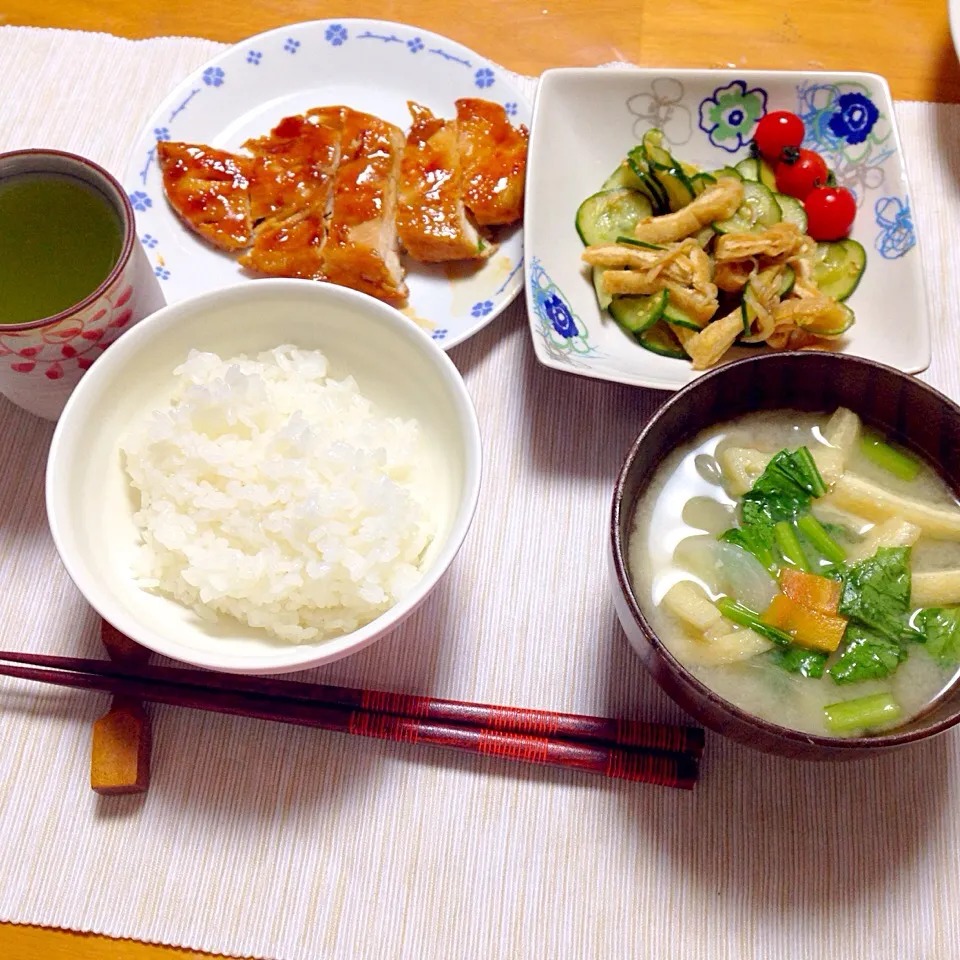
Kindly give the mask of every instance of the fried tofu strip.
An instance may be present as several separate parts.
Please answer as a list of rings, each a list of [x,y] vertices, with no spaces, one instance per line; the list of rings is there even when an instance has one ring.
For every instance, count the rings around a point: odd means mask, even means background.
[[[783,221],[759,233],[725,234],[715,239],[714,256],[718,263],[726,261],[737,261],[756,256],[763,256],[769,259],[792,256],[800,250],[803,244],[803,235],[795,224]]]
[[[714,274],[714,282],[720,290],[731,293],[737,293],[741,291],[757,268],[754,261],[748,259],[741,261],[737,260],[718,263]]]
[[[157,157],[168,202],[179,218],[192,230],[218,248],[231,252],[243,249],[251,244],[253,229],[249,198],[250,159],[206,146],[160,140],[157,144]]]
[[[395,221],[398,177],[405,137],[399,128],[374,116],[346,109],[344,119],[341,146],[341,159],[333,188],[332,217],[322,251],[324,274],[329,281],[353,288],[390,302],[403,301],[408,293],[400,260]]]
[[[497,245],[487,241],[479,233],[464,205],[464,183],[458,144],[457,122],[435,117],[428,108],[408,101],[412,122],[401,161],[397,216],[397,229],[401,244],[413,258],[425,262],[437,262],[488,258],[494,251]]]
[[[528,141],[528,132],[524,126],[511,126],[503,106],[483,99],[464,98],[456,100],[458,143],[465,184],[464,201],[480,226],[504,225],[512,223],[522,218]]]
[[[635,226],[634,234],[637,239],[652,243],[665,243],[680,240],[695,234],[703,227],[716,221],[731,217],[740,206],[743,198],[742,181],[732,178],[721,178],[679,211],[661,216],[643,219]]]
[[[776,326],[779,327],[787,323],[802,329],[809,327],[819,327],[830,330],[842,325],[847,315],[843,306],[834,299],[825,295],[793,298],[782,301],[775,306],[772,312]]]
[[[894,516],[918,527],[928,536],[951,541],[960,541],[960,509],[948,506],[931,505],[921,501],[890,492],[869,480],[852,473],[845,473],[834,486],[828,498],[831,504],[878,523]]]
[[[720,359],[733,344],[737,337],[743,330],[742,315],[739,307],[726,316],[709,324],[687,341],[684,347],[691,359],[693,369],[698,370],[707,369],[717,363]]]

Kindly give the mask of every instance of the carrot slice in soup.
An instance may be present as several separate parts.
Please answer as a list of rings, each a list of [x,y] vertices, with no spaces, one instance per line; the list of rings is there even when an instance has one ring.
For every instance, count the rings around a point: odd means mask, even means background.
[[[810,609],[831,616],[837,616],[841,593],[841,583],[824,577],[785,567],[781,572],[780,585],[785,595],[797,603]]]
[[[762,617],[764,622],[789,632],[797,644],[812,649],[831,652],[838,648],[847,624],[846,618],[828,615],[801,605],[785,594],[778,594]]]

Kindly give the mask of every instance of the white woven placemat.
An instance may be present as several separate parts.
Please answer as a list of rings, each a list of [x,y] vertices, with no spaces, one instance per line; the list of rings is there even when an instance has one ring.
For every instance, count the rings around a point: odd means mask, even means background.
[[[226,717],[157,708],[153,782],[146,798],[98,799],[87,787],[90,728],[107,699],[8,682],[0,685],[0,918],[283,960],[335,958],[524,958],[703,957],[751,960],[957,957],[960,934],[960,735],[952,734],[879,760],[845,765],[811,765],[765,757],[709,735],[702,784],[690,794]],[[455,565],[419,615],[369,650],[318,672],[326,681],[491,702],[671,721],[683,716],[644,673],[615,624],[602,563],[609,492],[624,451],[661,395],[553,374],[537,365],[519,302],[487,330],[452,353],[477,404],[485,440],[485,484],[475,524]],[[98,35],[4,27],[0,29],[0,150],[48,145],[80,152],[122,173],[129,143],[155,104],[175,82],[222,47],[203,40],[164,39],[135,43]],[[97,622],[61,568],[46,527],[41,479],[52,428],[0,402],[0,646],[98,656]],[[960,249],[960,107],[900,102],[897,107],[931,293],[935,360],[925,379],[959,399]]]

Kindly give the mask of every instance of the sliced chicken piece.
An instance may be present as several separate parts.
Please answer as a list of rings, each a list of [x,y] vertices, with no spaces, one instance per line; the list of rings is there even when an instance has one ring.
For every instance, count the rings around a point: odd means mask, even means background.
[[[408,293],[400,260],[395,222],[398,177],[405,138],[401,129],[369,114],[346,110],[341,141],[341,159],[333,187],[332,215],[322,252],[325,276],[330,281],[353,288],[390,302],[403,301]]]
[[[157,156],[166,196],[172,208],[187,226],[216,247],[231,252],[246,248],[252,242],[253,224],[250,211],[249,191],[250,159],[206,146],[160,140],[157,144]]]
[[[714,256],[718,263],[725,261],[736,261],[755,256],[763,256],[770,259],[794,256],[803,246],[804,236],[796,225],[790,222],[782,221],[759,233],[726,234],[717,238],[714,248]]]
[[[321,214],[325,214],[333,177],[339,164],[343,108],[333,107],[285,118],[265,137],[248,140],[243,146],[253,154],[250,194],[251,216],[255,222],[267,218],[283,218],[299,213],[308,208]]]
[[[651,243],[665,243],[680,240],[696,233],[708,224],[731,217],[740,206],[743,198],[742,180],[723,177],[679,211],[661,216],[646,218],[636,225],[634,232],[635,238]]]
[[[497,246],[480,235],[464,205],[464,186],[458,143],[457,122],[435,117],[429,109],[408,101],[413,123],[408,134],[401,165],[397,213],[397,229],[401,244],[414,259],[427,262],[489,258]]]
[[[528,132],[524,126],[511,126],[503,106],[483,99],[464,98],[456,101],[458,143],[466,186],[464,200],[479,225],[486,226],[510,224],[522,218],[528,139]]]
[[[307,209],[281,220],[270,218],[257,227],[253,246],[239,261],[243,266],[271,276],[290,277],[319,280],[324,278],[322,247],[325,234],[325,222],[322,214]]]

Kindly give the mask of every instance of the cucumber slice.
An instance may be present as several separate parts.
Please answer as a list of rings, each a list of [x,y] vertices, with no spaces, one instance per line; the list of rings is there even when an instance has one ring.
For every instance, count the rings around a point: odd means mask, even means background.
[[[705,249],[710,242],[716,235],[716,234],[712,226],[708,225],[699,230],[694,236],[694,238],[700,246],[701,248]]]
[[[717,178],[712,174],[704,172],[700,172],[693,174],[690,178],[690,182],[696,196],[698,196],[709,186],[717,182]]]
[[[616,243],[623,244],[649,250],[665,250],[664,246],[643,241],[632,237],[622,235],[616,237]]]
[[[719,233],[740,233],[761,232],[781,220],[780,208],[770,190],[759,182],[743,180],[744,201],[731,218],[713,223],[714,230]]]
[[[654,212],[658,214],[669,212],[668,198],[663,188],[650,169],[642,145],[632,149],[628,155],[628,164],[641,185],[641,190],[648,196]]]
[[[804,327],[805,330],[818,335],[831,337],[840,335],[847,331],[855,322],[855,315],[851,308],[845,304],[839,304],[844,313],[844,318],[842,322],[834,326],[830,327],[823,325],[809,325]]]
[[[763,159],[751,157],[739,162],[736,166],[736,171],[740,174],[742,179],[759,182],[772,191],[776,192],[776,179],[774,171]]]
[[[774,193],[774,197],[780,209],[782,221],[792,223],[797,226],[801,233],[806,233],[807,227],[807,217],[805,211],[801,202],[795,198],[779,193]]]
[[[610,243],[615,242],[618,236],[632,233],[637,223],[652,213],[651,206],[646,196],[638,191],[621,188],[615,190],[603,191],[587,198],[579,207],[576,217],[576,227],[582,241],[587,245]]]
[[[748,307],[746,299],[742,299],[740,305],[741,319],[743,330],[742,337],[747,337],[751,335],[752,322],[755,317],[755,312]],[[749,280],[745,290],[749,287]]]
[[[624,160],[618,166],[614,172],[604,182],[601,188],[601,192],[611,190],[623,188],[634,190],[642,190],[641,183],[631,168],[628,162]]]
[[[795,283],[795,272],[793,268],[786,263],[783,267],[783,275],[780,288],[779,295],[781,299],[787,296],[793,288]]]
[[[849,239],[840,241],[818,243],[814,255],[814,280],[821,291],[840,301],[847,299],[854,291],[858,285],[865,269],[866,261],[866,254],[862,245],[854,240]]]
[[[611,314],[620,326],[629,333],[637,337],[644,331],[658,322],[666,305],[668,298],[668,291],[664,290],[656,294],[635,296],[619,296],[614,298],[609,308]]]
[[[651,129],[644,134],[641,144],[646,154],[647,163],[656,171],[669,170],[679,166],[669,152],[662,147],[663,135],[659,129]]]
[[[594,266],[592,272],[592,278],[599,306],[601,310],[608,309],[613,299],[612,295],[606,292],[603,282],[603,274],[607,268],[599,266]]]
[[[682,326],[697,331],[702,330],[703,326],[674,304],[668,299],[662,314],[662,318],[666,323],[677,326]]]
[[[756,336],[752,334],[752,324],[756,317],[756,311],[747,304],[746,293],[751,287],[752,280],[747,282],[744,291],[744,295],[740,305],[743,328],[742,338],[738,342],[750,345],[760,342]],[[783,299],[792,289],[795,282],[795,271],[788,265],[784,265],[779,291],[779,296]],[[761,272],[760,276],[764,276],[772,270],[780,269],[774,265]]]
[[[759,165],[759,181],[774,193],[777,189],[776,184],[776,177],[774,169],[764,160],[760,158]]]
[[[650,173],[659,183],[666,195],[670,211],[677,211],[691,202],[696,195],[690,180],[680,165],[662,145],[662,132],[654,128],[644,135],[641,146]]]
[[[665,171],[658,170],[656,176],[667,194],[670,211],[674,212],[686,206],[695,198],[696,194],[694,187],[678,167],[675,167]]]
[[[661,356],[676,359],[686,359],[687,355],[667,322],[660,320],[643,331],[638,337],[639,342],[642,347]]]
[[[714,171],[710,174],[716,179],[725,178],[735,178],[733,179],[743,180],[744,178],[738,170],[728,166]]]

